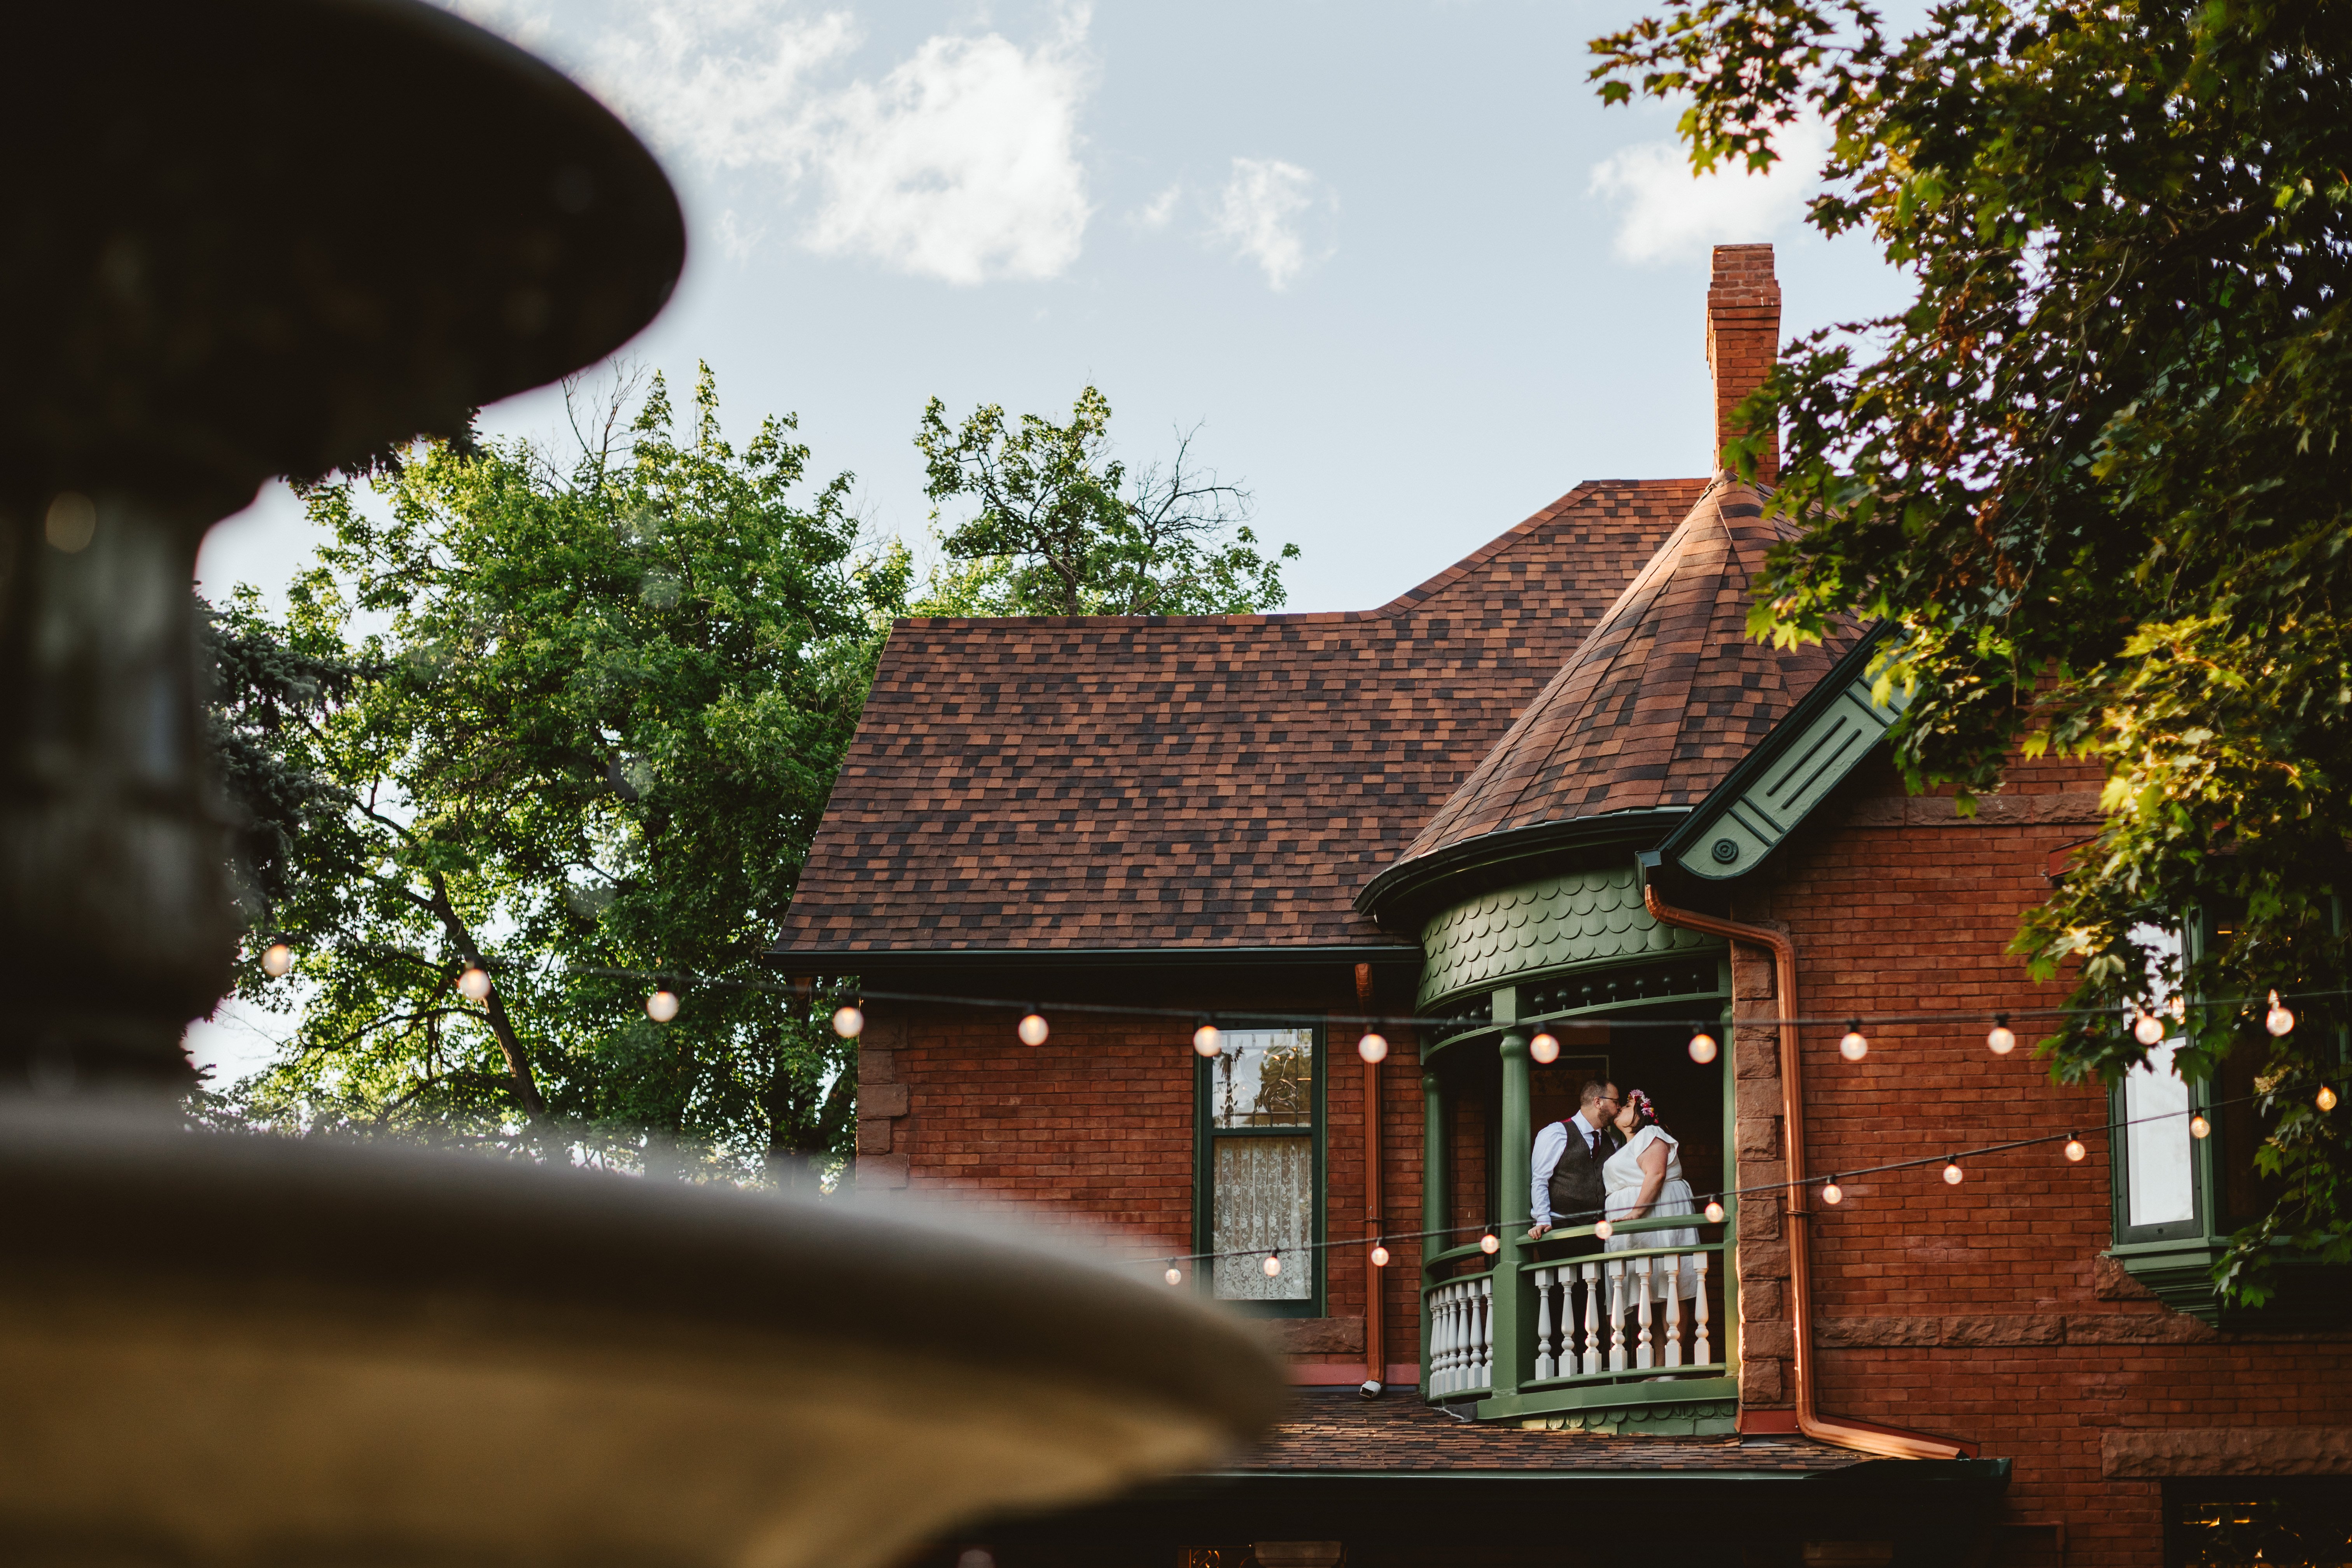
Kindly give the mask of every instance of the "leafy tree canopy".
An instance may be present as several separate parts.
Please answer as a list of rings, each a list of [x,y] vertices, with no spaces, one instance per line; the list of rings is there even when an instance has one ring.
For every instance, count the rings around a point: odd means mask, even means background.
[[[940,399],[929,402],[915,442],[927,465],[927,494],[935,505],[962,498],[975,508],[974,515],[941,533],[948,565],[932,576],[917,613],[939,615],[1180,615],[1249,613],[1278,607],[1285,600],[1279,567],[1300,553],[1296,543],[1263,557],[1250,527],[1251,496],[1193,462],[1191,433],[1180,434],[1172,459],[1131,475],[1110,453],[1110,405],[1098,390],[1087,386],[1064,425],[1034,414],[1010,423],[1000,405],[983,405],[953,428]]]
[[[2092,758],[2106,770],[2106,827],[2017,939],[2035,974],[2074,973],[2084,1006],[2345,984],[2344,863],[2352,821],[2352,7],[2243,0],[2101,5],[1954,0],[1899,37],[1863,0],[1668,0],[1663,12],[1595,45],[1604,99],[1671,99],[1696,167],[1770,164],[1774,134],[1809,114],[1834,132],[1833,153],[1810,221],[1827,235],[1864,230],[1916,282],[1916,302],[1899,315],[1800,342],[1743,416],[1785,423],[1779,505],[1811,524],[1773,563],[1750,625],[1759,636],[1812,637],[1841,612],[1895,617],[1904,633],[1881,672],[1916,694],[1895,740],[1911,786],[1994,790],[2015,750]],[[2197,1079],[2233,1051],[2258,1057],[2274,1206],[2222,1265],[2228,1285],[2259,1301],[2266,1261],[2282,1250],[2352,1259],[2352,1143],[2313,1097],[2338,1071],[2340,1002],[2310,1000],[2289,1037],[2269,1040],[2258,1004],[2194,1011],[2179,1065]],[[2076,1022],[2043,1045],[2061,1080],[2115,1077],[2147,1054],[2112,1012]],[[2185,966],[2159,958],[2142,924],[2174,925],[2191,906],[2218,913],[2221,940]]]
[[[236,1093],[246,1117],[290,1128],[419,1126],[536,1153],[640,1163],[669,1141],[734,1174],[845,1150],[856,1082],[851,1051],[791,995],[762,985],[684,984],[675,1022],[647,1018],[648,973],[769,982],[758,963],[784,910],[909,574],[904,552],[860,552],[842,478],[810,491],[790,420],[769,419],[740,450],[722,437],[715,384],[705,368],[681,434],[663,383],[622,383],[578,431],[580,450],[562,467],[530,444],[485,442],[472,454],[424,446],[368,478],[309,488],[308,508],[333,539],[274,621],[248,593],[211,618],[219,679],[213,717],[231,792],[247,809],[239,879],[255,917],[238,993],[294,1013],[281,1060]],[[292,976],[274,983],[259,969],[259,949],[282,933],[299,955]],[[486,964],[495,985],[478,1003],[455,986],[468,963]]]

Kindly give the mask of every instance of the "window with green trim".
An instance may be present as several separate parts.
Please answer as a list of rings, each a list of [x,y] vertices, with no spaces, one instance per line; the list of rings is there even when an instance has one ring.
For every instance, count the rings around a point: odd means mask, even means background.
[[[2126,1073],[2116,1095],[2117,1119],[2125,1122],[2116,1144],[2120,1163],[2117,1240],[2126,1243],[2181,1238],[2203,1234],[2203,1213],[2189,1121],[2193,1093],[2174,1067],[2174,1054],[2187,1041],[2176,1024],[2162,1042],[2149,1048],[2146,1062]],[[2149,995],[2166,996],[2160,963],[2168,959],[2177,977],[2184,954],[2180,930],[2142,923],[2130,935],[2149,951]],[[2158,1012],[2169,1021],[2169,1010]]]
[[[1318,1028],[1233,1028],[1223,1030],[1220,1054],[1200,1063],[1197,1095],[1196,1246],[1218,1255],[1203,1270],[1212,1296],[1279,1315],[1315,1315],[1320,1311],[1322,1205],[1324,1152],[1322,1044]]]

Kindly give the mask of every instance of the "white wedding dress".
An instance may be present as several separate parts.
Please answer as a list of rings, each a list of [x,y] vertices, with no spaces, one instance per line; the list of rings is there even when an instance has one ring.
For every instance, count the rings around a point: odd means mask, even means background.
[[[1640,1130],[1605,1163],[1602,1172],[1606,1216],[1613,1220],[1629,1215],[1636,1205],[1645,1176],[1640,1156],[1654,1143],[1663,1143],[1667,1150],[1664,1180],[1647,1215],[1672,1215],[1695,1214],[1694,1195],[1680,1163],[1678,1142],[1654,1124]],[[1670,1293],[1688,1300],[1697,1294],[1699,1275],[1696,1257],[1687,1252],[1679,1258],[1663,1257],[1651,1258],[1651,1293],[1654,1300],[1664,1300]],[[1695,1226],[1612,1235],[1605,1243],[1606,1251],[1697,1248],[1701,1236]]]

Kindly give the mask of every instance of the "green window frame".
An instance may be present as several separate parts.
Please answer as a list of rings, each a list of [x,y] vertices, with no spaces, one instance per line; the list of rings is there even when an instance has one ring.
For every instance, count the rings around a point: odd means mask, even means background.
[[[1220,1250],[1220,1236],[1230,1245],[1232,1226],[1219,1228],[1220,1171],[1229,1209],[1244,1194],[1234,1192],[1236,1171],[1267,1158],[1279,1160],[1278,1145],[1292,1144],[1304,1156],[1308,1171],[1309,1201],[1300,1255],[1282,1254],[1286,1275],[1294,1268],[1305,1270],[1304,1294],[1277,1299],[1234,1294],[1231,1286],[1255,1289],[1255,1279],[1221,1279],[1218,1260],[1204,1258],[1193,1273],[1196,1289],[1245,1313],[1275,1317],[1321,1317],[1326,1312],[1326,1208],[1328,1067],[1324,1027],[1240,1019],[1218,1021],[1225,1047],[1217,1057],[1196,1059],[1193,1250],[1204,1254]],[[1307,1050],[1309,1078],[1305,1087],[1302,1126],[1297,1105],[1265,1115],[1239,1098],[1248,1089],[1249,1056],[1282,1035],[1297,1038]],[[1236,1258],[1224,1266],[1232,1274],[1261,1267],[1252,1260]]]

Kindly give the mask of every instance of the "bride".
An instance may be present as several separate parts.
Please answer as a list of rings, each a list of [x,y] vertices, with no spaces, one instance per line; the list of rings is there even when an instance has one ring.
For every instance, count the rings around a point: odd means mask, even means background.
[[[1678,1142],[1663,1128],[1653,1103],[1643,1090],[1629,1090],[1613,1123],[1627,1141],[1603,1165],[1605,1215],[1612,1223],[1650,1215],[1689,1215],[1695,1213],[1694,1195],[1681,1167]],[[1654,1258],[1651,1261],[1652,1300],[1664,1300],[1671,1293],[1686,1300],[1697,1294],[1699,1278],[1695,1256],[1686,1251],[1679,1258]],[[1604,1246],[1609,1253],[1639,1249],[1696,1249],[1701,1241],[1696,1228],[1670,1228],[1610,1236]]]

